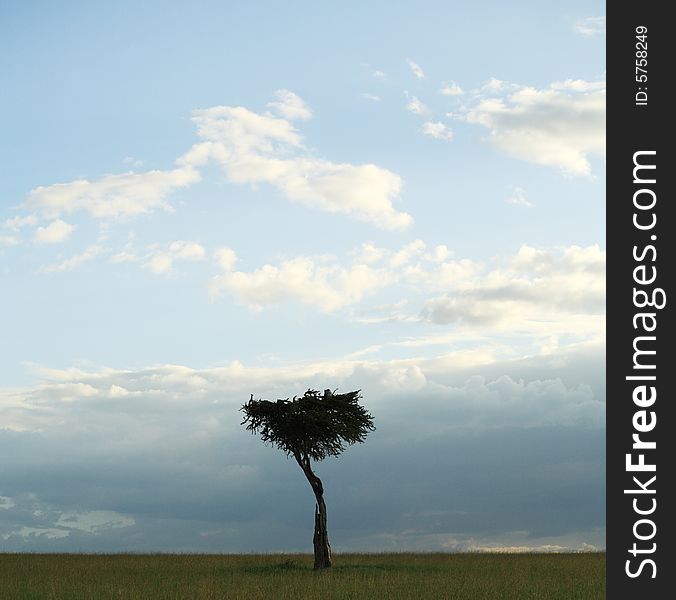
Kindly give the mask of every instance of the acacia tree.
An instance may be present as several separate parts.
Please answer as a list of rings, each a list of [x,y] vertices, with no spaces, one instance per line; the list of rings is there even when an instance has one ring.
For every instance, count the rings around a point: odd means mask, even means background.
[[[259,434],[264,442],[275,446],[286,453],[287,457],[293,456],[309,482],[316,499],[313,543],[314,547],[314,568],[319,569],[331,567],[331,553],[327,528],[327,513],[322,482],[312,469],[311,460],[320,461],[329,456],[337,456],[345,450],[345,446],[364,441],[367,434],[375,429],[372,416],[357,401],[361,399],[360,390],[337,395],[327,388],[321,396],[318,391],[309,389],[302,397],[273,401],[251,398],[241,409],[245,415],[243,425],[254,434]]]

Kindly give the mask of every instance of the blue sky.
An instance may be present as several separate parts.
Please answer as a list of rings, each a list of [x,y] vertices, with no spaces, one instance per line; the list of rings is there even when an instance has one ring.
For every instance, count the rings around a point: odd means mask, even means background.
[[[6,549],[263,551],[307,549],[312,494],[289,462],[241,430],[238,408],[249,396],[286,397],[311,388],[361,389],[378,428],[365,445],[317,467],[326,480],[333,546],[339,549],[587,548],[604,546],[605,64],[603,2],[363,3],[130,3],[26,3],[1,9],[2,141],[0,148],[0,309],[3,315],[0,354],[0,404],[5,415],[0,442],[8,459],[0,473],[0,536]],[[359,526],[353,520],[376,507],[379,518]],[[415,465],[438,463],[429,473]],[[262,498],[279,498],[271,509]],[[375,470],[379,484],[368,489]]]

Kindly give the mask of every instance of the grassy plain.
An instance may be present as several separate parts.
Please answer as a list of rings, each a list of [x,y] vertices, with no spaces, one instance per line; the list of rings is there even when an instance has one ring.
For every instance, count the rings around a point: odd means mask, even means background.
[[[333,569],[314,573],[311,555],[296,554],[240,555],[165,554],[144,555],[138,554],[97,555],[87,554],[0,554],[0,598],[13,600],[80,599],[106,600],[111,599],[225,599],[232,600],[305,599],[312,600],[347,599],[420,600],[601,600],[605,598],[605,553],[557,554],[402,554],[335,554]]]

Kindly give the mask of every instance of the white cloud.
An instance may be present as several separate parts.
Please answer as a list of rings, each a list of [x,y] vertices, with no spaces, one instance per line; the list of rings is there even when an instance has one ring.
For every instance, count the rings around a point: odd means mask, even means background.
[[[427,135],[436,139],[442,140],[449,141],[453,139],[453,134],[452,130],[448,129],[444,123],[440,122],[436,122],[428,121],[423,126],[423,133]]]
[[[226,270],[226,272],[212,279],[210,287],[213,296],[226,293],[231,295],[238,301],[257,311],[265,306],[278,304],[292,299],[327,313],[333,312],[346,306],[360,302],[364,297],[388,284],[391,276],[385,270],[373,268],[365,264],[356,264],[346,268],[333,264],[323,264],[311,258],[301,256],[281,262],[279,266],[267,264],[251,272]]]
[[[429,114],[429,110],[426,105],[415,96],[405,92],[408,101],[406,105],[406,109],[411,113],[423,116]]]
[[[433,248],[429,248],[423,240],[418,239],[404,245],[398,250],[393,250],[377,247],[371,242],[363,244],[360,248],[352,252],[358,262],[373,264],[380,262],[386,263],[387,271],[391,284],[401,284],[412,285],[420,292],[438,291],[448,289],[469,278],[478,276],[483,268],[482,264],[466,259],[452,260],[453,254],[446,245],[442,244],[437,245]]]
[[[170,244],[169,251],[179,259],[188,260],[200,260],[204,258],[205,254],[204,248],[199,243],[191,242],[175,241]]]
[[[306,120],[312,118],[312,112],[304,101],[296,94],[288,90],[283,89],[275,92],[276,101],[268,103],[268,106],[284,118],[291,120],[297,119]]]
[[[601,16],[599,17],[589,17],[576,21],[573,26],[575,32],[585,37],[593,37],[597,35],[605,35],[606,29],[606,16]]]
[[[360,248],[355,252],[357,262],[368,264],[372,264],[380,261],[386,256],[387,252],[383,249],[376,246],[371,242],[367,242],[362,244]]]
[[[35,243],[44,244],[62,243],[67,240],[75,229],[74,225],[67,223],[60,219],[57,219],[45,227],[39,227],[36,231],[33,238]]]
[[[43,273],[61,272],[75,269],[84,263],[92,260],[101,254],[103,250],[102,246],[92,245],[85,249],[85,251],[79,254],[74,255],[67,259],[59,263],[54,264],[41,267],[38,272]]]
[[[526,380],[505,374],[487,377],[465,374],[468,364],[462,360],[462,352],[455,351],[431,358],[372,360],[339,358],[331,360],[293,363],[272,367],[246,366],[237,360],[225,366],[197,369],[179,365],[157,365],[135,370],[104,368],[96,371],[70,370],[51,370],[52,378],[46,378],[40,384],[18,389],[0,388],[0,405],[5,416],[3,426],[13,431],[91,431],[94,423],[100,431],[119,436],[119,423],[126,423],[125,431],[138,437],[138,443],[149,442],[156,432],[171,439],[175,430],[189,432],[193,429],[218,434],[221,427],[227,432],[237,427],[237,422],[224,421],[224,407],[236,407],[254,390],[263,397],[286,397],[290,390],[318,386],[368,390],[370,405],[376,409],[388,407],[389,419],[396,421],[402,418],[410,423],[409,435],[421,438],[457,428],[485,428],[511,426],[534,427],[545,425],[601,425],[604,418],[604,398],[596,398],[587,384],[565,384],[561,378],[535,376]],[[426,399],[413,412],[401,394],[407,391]],[[540,374],[550,370],[551,357],[537,358]],[[155,413],[164,431],[147,427],[147,417]],[[565,367],[566,355],[561,352],[558,365]],[[129,440],[118,439],[116,444],[126,447]],[[498,370],[508,368],[498,361],[493,367]],[[125,393],[110,393],[122,389]]]
[[[38,211],[48,218],[83,211],[95,218],[104,219],[117,219],[151,212],[157,208],[170,209],[165,197],[175,190],[189,185],[200,180],[200,174],[190,165],[168,171],[155,170],[142,173],[129,172],[115,175],[106,175],[96,180],[91,181],[84,179],[34,188],[23,201],[23,208]]]
[[[403,229],[412,222],[410,215],[396,210],[392,203],[398,196],[402,186],[401,178],[387,169],[371,164],[357,165],[333,162],[315,157],[304,148],[300,134],[288,120],[265,114],[259,114],[242,107],[219,106],[193,112],[193,120],[198,128],[198,134],[204,141],[196,145],[180,159],[180,163],[198,166],[214,160],[232,182],[243,184],[268,183],[277,188],[287,199],[332,213],[345,214],[385,229]]]
[[[452,81],[449,83],[444,83],[441,88],[439,93],[443,95],[450,96],[455,96],[462,95],[464,92],[462,88],[457,84]]]
[[[152,212],[157,209],[172,210],[167,198],[173,191],[190,185],[202,179],[197,167],[212,161],[220,165],[227,177],[235,183],[250,184],[267,183],[277,188],[287,199],[332,213],[340,213],[391,230],[407,228],[412,222],[411,216],[394,208],[393,203],[399,196],[402,185],[402,179],[393,172],[373,164],[358,165],[334,162],[317,157],[304,147],[301,136],[291,121],[311,119],[312,113],[302,98],[288,90],[278,90],[268,106],[281,117],[268,112],[259,114],[242,107],[219,106],[192,112],[201,140],[177,160],[178,168],[166,171],[155,170],[142,173],[111,174],[92,181],[84,179],[38,187],[30,191],[22,204],[23,208],[36,211],[44,217],[51,218],[82,211],[97,219],[118,219]],[[35,216],[22,216],[6,221],[5,226],[14,229],[35,221]],[[57,230],[55,225],[50,231],[39,230],[36,241],[56,241]],[[380,99],[372,94],[370,100]]]
[[[436,249],[434,258],[429,258],[437,264],[430,265],[423,262],[407,265],[403,271],[404,280],[426,291],[435,291],[450,290],[471,279],[479,276],[483,268],[482,264],[468,259],[454,260],[437,259]],[[438,250],[439,255],[443,255],[443,250]]]
[[[156,247],[151,247],[151,252],[144,259],[143,266],[154,273],[168,275],[173,272],[174,262],[178,260],[189,261],[199,261],[205,258],[206,252],[203,246],[195,242],[182,241],[178,240],[171,243],[163,249]]]
[[[380,70],[376,70],[375,72],[374,70],[373,76],[377,79],[381,79],[381,80],[386,78],[386,74],[382,71]]]
[[[442,244],[430,248],[421,240],[415,240],[396,250],[381,248],[369,242],[349,252],[347,262],[334,257],[295,256],[246,271],[235,269],[236,253],[227,247],[213,256],[224,272],[212,279],[209,287],[213,299],[224,294],[256,311],[278,304],[290,302],[300,303],[326,313],[342,310],[349,320],[362,323],[399,322],[445,325],[444,334],[411,339],[397,344],[412,346],[439,345],[484,338],[490,332],[493,340],[504,339],[505,343],[543,353],[550,353],[561,346],[597,338],[605,327],[605,253],[597,246],[542,249],[524,245],[515,254],[496,258],[487,263],[454,257],[448,247]],[[382,291],[388,299],[369,306],[368,300]],[[404,294],[408,302],[400,303]]]
[[[223,247],[218,249],[214,253],[214,258],[219,266],[225,271],[231,270],[234,266],[237,260],[236,253],[231,248],[227,247]]]
[[[298,256],[283,260],[278,264],[266,264],[251,271],[235,271],[234,264],[239,259],[232,249],[225,247],[215,252],[214,257],[225,273],[213,278],[210,284],[212,298],[226,293],[254,310],[289,301],[296,301],[327,313],[358,304],[379,290],[402,284],[411,284],[419,290],[438,291],[478,273],[480,267],[468,260],[448,260],[452,253],[444,244],[428,250],[424,242],[418,239],[404,245],[394,252],[368,242],[349,252],[350,262],[344,263],[332,256]]]
[[[423,69],[416,63],[412,60],[411,59],[407,59],[407,63],[409,67],[415,76],[415,77],[419,79],[423,79],[425,77]]]
[[[418,239],[405,245],[402,249],[395,253],[390,260],[390,266],[397,268],[407,264],[415,257],[421,255],[427,246],[422,240]]]
[[[572,334],[576,331],[589,331],[590,327],[602,328],[605,309],[605,253],[597,246],[582,247],[572,246],[555,253],[523,245],[517,254],[506,260],[504,265],[462,281],[444,296],[430,300],[425,305],[422,314],[425,319],[438,324],[460,323],[477,328],[489,327],[494,333],[504,329],[528,331],[545,335]]]
[[[383,99],[379,96],[371,93],[362,93],[362,97],[363,97],[368,100],[370,100],[374,102],[379,102]]]
[[[5,220],[3,227],[12,231],[16,232],[25,226],[29,226],[37,224],[38,220],[34,215],[28,215],[24,216],[17,216],[10,219]]]
[[[553,84],[548,88],[542,89],[508,86],[494,79],[497,83],[491,86],[492,91],[510,90],[505,97],[486,97],[479,94],[476,104],[466,109],[464,115],[460,117],[470,123],[482,125],[490,131],[490,141],[502,151],[512,156],[539,164],[555,167],[568,174],[579,175],[591,175],[591,166],[588,159],[590,154],[605,156],[605,85],[601,82],[571,81]]]
[[[446,245],[436,245],[434,252],[434,257],[436,261],[441,262],[447,258],[451,256],[451,252]]]
[[[487,82],[482,85],[481,90],[483,92],[489,93],[502,91],[511,86],[507,83],[492,76]]]
[[[527,208],[531,208],[535,205],[527,199],[526,193],[524,189],[520,187],[514,187],[511,194],[506,198],[506,202],[509,204],[526,207]]]
[[[124,387],[118,385],[112,384],[109,389],[109,397],[114,398],[121,398],[129,395],[130,392]]]

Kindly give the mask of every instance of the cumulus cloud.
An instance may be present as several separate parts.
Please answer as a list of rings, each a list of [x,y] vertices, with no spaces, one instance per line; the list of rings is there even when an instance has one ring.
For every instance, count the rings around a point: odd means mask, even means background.
[[[443,122],[439,122],[427,121],[423,126],[423,133],[435,139],[449,141],[453,139],[453,133]]]
[[[346,306],[360,302],[364,297],[388,284],[391,277],[384,269],[375,269],[366,264],[355,264],[346,268],[333,264],[322,263],[312,258],[302,256],[283,261],[278,266],[267,264],[251,272],[235,271],[230,269],[233,263],[226,255],[226,261],[219,261],[225,269],[224,273],[213,278],[210,284],[210,290],[214,296],[226,293],[255,310],[260,310],[265,306],[278,304],[292,299],[327,313],[333,312]]]
[[[422,312],[423,318],[435,323],[444,324],[459,322],[475,326],[489,326],[493,328],[523,326],[529,323],[536,328],[547,322],[567,323],[569,330],[573,330],[577,314],[583,325],[596,315],[596,320],[602,317],[605,307],[605,253],[597,245],[584,248],[573,246],[566,248],[561,252],[550,252],[525,245],[502,266],[484,272],[454,287],[453,292],[428,301]]]
[[[573,30],[577,33],[585,37],[593,37],[599,35],[604,35],[606,31],[606,16],[600,16],[598,17],[589,17],[577,20],[573,26]]]
[[[445,326],[442,334],[428,332],[396,343],[408,347],[456,344],[472,340],[479,342],[489,331],[495,344],[502,338],[502,353],[508,348],[549,353],[561,345],[594,339],[603,334],[605,322],[605,252],[597,246],[545,249],[524,245],[515,254],[496,257],[489,261],[477,261],[455,256],[446,245],[429,246],[418,238],[396,249],[382,248],[369,241],[348,252],[343,259],[335,256],[300,256],[289,257],[246,270],[234,268],[239,258],[232,248],[225,247],[214,254],[214,259],[223,271],[208,283],[212,298],[225,295],[255,311],[286,303],[297,303],[325,313],[340,312],[351,321],[362,323],[402,322]]]
[[[180,159],[180,163],[197,167],[213,161],[220,165],[229,180],[242,184],[254,184],[267,183],[277,188],[287,199],[332,213],[344,214],[386,229],[404,229],[412,222],[410,215],[396,210],[393,205],[402,187],[402,178],[386,169],[372,164],[356,165],[348,163],[338,163],[315,157],[305,149],[300,133],[289,120],[268,114],[260,114],[243,107],[219,106],[193,112],[193,120],[203,141],[197,144]]]
[[[539,164],[555,167],[568,174],[575,175],[591,175],[590,155],[605,156],[605,82],[574,81],[557,82],[544,89],[509,85],[493,78],[483,89],[492,95],[478,94],[474,104],[466,108],[460,118],[470,123],[481,125],[490,131],[490,142],[509,155]]]
[[[235,183],[252,184],[267,183],[277,188],[287,199],[329,212],[344,214],[389,230],[404,229],[413,221],[410,215],[395,209],[393,203],[399,196],[402,186],[402,178],[387,169],[371,164],[339,163],[317,157],[304,146],[302,136],[292,122],[310,119],[313,114],[303,99],[288,89],[276,91],[274,101],[267,104],[271,112],[257,113],[246,108],[234,106],[218,106],[192,112],[201,140],[177,160],[178,166],[171,170],[155,170],[139,173],[110,174],[93,180],[84,179],[38,187],[30,191],[22,204],[23,209],[34,211],[46,218],[57,218],[63,215],[84,212],[95,219],[120,219],[153,212],[158,209],[173,210],[167,198],[172,192],[193,184],[202,178],[198,168],[211,161],[219,164],[228,178]],[[57,226],[38,230],[36,241],[57,241]],[[14,229],[36,221],[35,216],[21,216],[7,221],[4,226]],[[370,95],[371,100],[379,100],[378,96]]]
[[[415,285],[426,291],[451,290],[466,283],[475,277],[479,276],[483,269],[482,263],[468,259],[449,260],[436,258],[434,265],[423,262],[407,265],[403,271],[403,276],[406,281]],[[444,252],[437,247],[437,257]]]
[[[518,87],[501,80],[494,77],[490,77],[481,87],[481,91],[485,93],[496,93],[511,88]]]
[[[228,271],[232,270],[237,260],[236,253],[231,248],[227,247],[221,247],[215,251],[214,258],[217,263],[223,270]]]
[[[349,252],[343,261],[334,256],[294,256],[248,270],[236,269],[237,255],[232,248],[224,247],[214,252],[214,260],[223,271],[208,283],[212,299],[224,294],[256,311],[278,304],[296,302],[329,314],[359,305],[351,317],[358,322],[421,321],[442,325],[453,325],[467,336],[469,330],[490,330],[496,335],[512,332],[541,339],[544,348],[559,344],[559,336],[568,334],[585,338],[603,329],[605,302],[605,252],[597,246],[544,249],[524,245],[515,254],[496,258],[490,263],[455,257],[446,245],[427,246],[423,240],[417,239],[393,251],[368,242]],[[394,312],[388,315],[364,304],[366,300],[387,289]],[[423,306],[419,312],[402,313],[401,293],[410,307],[416,296]]]
[[[407,64],[417,79],[423,79],[425,76],[423,69],[417,63],[410,59],[407,59]]]
[[[82,211],[97,219],[116,219],[148,213],[159,208],[171,210],[165,198],[173,191],[187,186],[200,180],[200,173],[189,165],[169,171],[154,170],[142,173],[131,172],[113,175],[107,175],[92,181],[81,179],[70,182],[37,187],[30,192],[22,204],[24,208],[37,211],[49,218]]]
[[[462,376],[468,369],[458,361],[455,352],[437,357],[382,360],[342,359],[295,363],[274,367],[246,366],[238,360],[224,366],[198,369],[180,365],[158,365],[136,370],[104,368],[97,370],[67,369],[38,369],[43,379],[39,385],[16,389],[0,388],[0,403],[7,416],[4,426],[15,431],[40,431],[45,427],[86,432],[88,419],[113,432],[116,424],[105,422],[116,412],[121,411],[120,418],[133,418],[139,434],[147,415],[157,411],[164,411],[163,421],[177,428],[190,410],[195,411],[189,420],[190,426],[209,429],[217,425],[211,421],[225,407],[235,408],[252,387],[264,397],[288,394],[290,388],[301,388],[326,382],[333,387],[347,388],[361,381],[375,408],[389,406],[387,420],[397,421],[401,418],[410,421],[410,408],[401,396],[404,392],[414,392],[425,398],[410,432],[412,436],[436,436],[441,429],[473,427],[489,428],[511,426],[537,427],[551,424],[597,426],[604,422],[603,398],[598,398],[587,384],[568,385],[559,377],[525,380],[502,375],[489,379],[479,375]],[[458,383],[449,383],[448,376],[454,372],[462,378]],[[543,358],[539,372],[554,371]],[[218,407],[212,401],[219,397],[226,403]],[[558,370],[565,368],[566,361],[561,357]],[[237,423],[225,427],[230,432]]]
[[[298,119],[305,120],[312,118],[312,112],[302,98],[290,91],[284,89],[275,92],[275,101],[268,103],[268,106],[283,117],[290,120]]]
[[[379,102],[383,99],[379,96],[371,93],[362,93],[362,97],[363,97],[368,100],[375,102]]]
[[[368,264],[378,263],[386,254],[386,250],[378,247],[373,242],[366,242],[362,244],[360,248],[354,251],[354,253],[357,257],[356,261]]]
[[[468,279],[478,275],[483,268],[482,264],[468,259],[454,259],[452,251],[445,245],[440,244],[430,248],[422,239],[417,239],[396,250],[379,247],[370,242],[364,244],[352,253],[356,260],[370,264],[382,263],[385,267],[392,283],[412,285],[418,290],[425,292],[449,289]]]
[[[327,313],[358,304],[384,288],[404,284],[412,284],[422,290],[438,291],[477,273],[479,268],[470,260],[451,260],[451,251],[443,244],[430,249],[421,239],[403,245],[398,251],[381,248],[370,242],[364,244],[348,253],[348,260],[343,261],[331,256],[298,256],[285,259],[275,264],[267,263],[251,271],[234,270],[234,265],[238,258],[233,249],[226,247],[219,250],[213,256],[224,272],[213,278],[209,286],[213,298],[225,294],[254,310],[290,301],[298,302]]]
[[[33,238],[34,242],[40,244],[48,244],[61,243],[67,240],[75,229],[74,225],[67,223],[60,219],[57,219],[45,227],[39,227],[36,231]]]
[[[426,245],[422,240],[418,239],[408,244],[407,244],[398,251],[390,258],[389,263],[391,267],[401,267],[409,263],[413,258],[422,254],[426,247]]]

